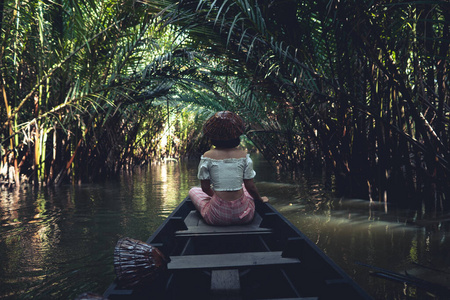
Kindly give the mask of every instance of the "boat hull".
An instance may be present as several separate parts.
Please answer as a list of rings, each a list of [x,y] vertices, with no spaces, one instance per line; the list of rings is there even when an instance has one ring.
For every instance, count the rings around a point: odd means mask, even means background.
[[[255,218],[251,224],[239,226],[210,226],[205,224],[188,197],[180,204],[145,243],[159,249],[170,261],[165,272],[152,281],[133,288],[123,288],[117,279],[102,296],[109,299],[264,299],[372,299],[369,295],[362,289],[338,266],[301,232],[268,203],[257,203]]]

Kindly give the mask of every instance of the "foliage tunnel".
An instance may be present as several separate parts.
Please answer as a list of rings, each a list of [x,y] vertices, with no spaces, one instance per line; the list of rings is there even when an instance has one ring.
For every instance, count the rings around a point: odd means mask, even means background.
[[[5,0],[0,7],[0,67],[2,104],[1,109],[1,173],[4,184],[17,186],[25,180],[46,184],[87,181],[116,174],[122,169],[162,158],[196,156],[208,146],[200,134],[202,122],[215,111],[225,109],[239,112],[247,122],[247,137],[267,159],[287,170],[311,170],[319,167],[329,171],[342,195],[380,201],[390,201],[410,207],[425,206],[427,211],[448,210],[450,160],[449,139],[449,47],[450,3],[446,1],[358,1],[234,0],[126,1],[106,0],[97,2],[80,0],[35,1]]]

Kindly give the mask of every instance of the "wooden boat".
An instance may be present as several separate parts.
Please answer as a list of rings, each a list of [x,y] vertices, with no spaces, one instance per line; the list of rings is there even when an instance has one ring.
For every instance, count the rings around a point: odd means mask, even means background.
[[[103,298],[114,299],[372,299],[369,295],[360,287],[312,242],[268,203],[257,203],[255,218],[251,224],[239,226],[212,226],[205,224],[188,197],[179,205],[149,239],[145,242],[158,249],[170,260],[165,271],[153,281],[134,288],[125,288],[116,280],[104,293]]]

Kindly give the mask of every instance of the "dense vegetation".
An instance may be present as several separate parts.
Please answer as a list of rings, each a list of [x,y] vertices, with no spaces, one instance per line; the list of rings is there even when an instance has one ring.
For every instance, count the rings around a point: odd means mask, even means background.
[[[162,158],[195,155],[207,146],[199,133],[202,121],[216,110],[228,109],[239,112],[248,124],[247,136],[266,158],[289,170],[323,167],[331,172],[341,194],[379,201],[392,201],[416,208],[424,203],[428,211],[448,209],[448,201],[450,166],[449,133],[449,47],[450,3],[446,1],[352,1],[238,0],[124,1],[106,0],[98,2],[79,0],[33,1],[5,0],[0,7],[1,40],[0,59],[2,105],[0,109],[2,124],[0,131],[2,164],[1,173],[10,184],[30,179],[35,183],[58,184],[64,181],[81,182],[115,174],[121,169]]]

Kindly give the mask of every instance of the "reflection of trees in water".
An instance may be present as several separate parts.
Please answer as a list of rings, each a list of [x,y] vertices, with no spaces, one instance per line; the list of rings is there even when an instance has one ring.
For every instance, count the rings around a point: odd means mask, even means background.
[[[404,286],[400,283],[374,277],[369,274],[370,269],[355,263],[359,262],[403,274],[407,273],[431,282],[447,286],[450,278],[450,269],[447,252],[450,246],[449,234],[450,230],[450,214],[444,214],[437,220],[431,215],[422,214],[414,210],[397,208],[390,205],[387,210],[384,202],[371,202],[359,199],[336,198],[333,193],[320,182],[321,178],[311,179],[304,177],[300,185],[294,184],[290,185],[282,184],[282,188],[275,189],[269,188],[276,198],[275,207],[314,242],[360,284],[366,290],[377,299],[406,299],[405,293],[414,298],[425,300],[428,296],[424,290],[411,285]],[[430,266],[440,270],[431,270]]]
[[[2,229],[0,233],[1,265],[1,276],[4,281],[0,290],[0,296],[5,295],[26,295],[32,288],[22,282],[37,282],[44,281],[48,273],[47,265],[52,264],[58,255],[58,251],[55,252],[55,246],[61,242],[61,230],[59,225],[59,221],[61,217],[61,208],[52,204],[51,192],[44,196],[41,192],[34,196],[32,191],[21,190],[17,190],[8,194],[4,194],[0,203],[0,210],[2,213]],[[70,203],[66,203],[68,208]]]
[[[169,212],[180,202],[180,200],[185,198],[187,194],[181,195],[180,192],[180,173],[178,161],[171,161],[160,164],[159,168],[156,168],[159,180],[161,185],[160,187],[161,199],[163,199],[163,204],[162,202],[163,209]]]
[[[114,278],[112,259],[115,244],[119,236],[129,236],[144,240],[153,232],[187,194],[190,187],[197,184],[196,172],[197,164],[174,163],[170,162],[141,167],[123,175],[119,181],[113,180],[99,184],[65,186],[35,191],[23,189],[9,192],[1,191],[0,206],[0,297],[7,295],[14,297],[19,295],[45,299],[52,298],[70,299],[83,292],[91,290],[101,293]]]

